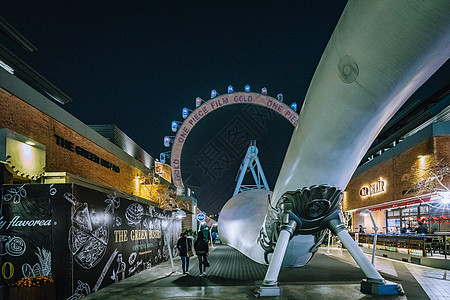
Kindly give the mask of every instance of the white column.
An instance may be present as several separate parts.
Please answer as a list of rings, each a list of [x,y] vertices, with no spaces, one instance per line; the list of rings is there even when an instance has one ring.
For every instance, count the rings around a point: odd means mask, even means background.
[[[262,285],[276,285],[278,277],[284,257],[286,250],[290,237],[290,232],[286,230],[282,230],[279,237],[273,254],[264,280]]]

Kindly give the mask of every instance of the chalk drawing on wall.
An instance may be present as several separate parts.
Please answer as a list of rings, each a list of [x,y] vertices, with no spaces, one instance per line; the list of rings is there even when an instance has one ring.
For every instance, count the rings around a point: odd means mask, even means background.
[[[54,186],[54,184],[51,184],[49,187],[49,193],[52,197],[53,196],[57,193],[57,190]]]
[[[84,283],[80,280],[78,280],[78,285],[73,295],[66,300],[78,300],[83,298],[91,293],[91,291],[89,285],[86,283]]]
[[[143,268],[147,270],[151,269],[152,265],[152,264],[151,260],[147,260],[149,261],[143,263]]]
[[[1,248],[0,255],[20,256],[25,252],[26,248],[26,244],[24,240],[22,238],[15,236],[0,235],[0,240],[3,246],[4,243],[4,247]]]
[[[118,208],[120,205],[120,200],[117,196],[109,194],[108,193],[107,198],[104,202],[108,204],[105,209],[105,213],[110,211],[110,209],[113,214],[114,212],[114,210]]]
[[[106,251],[109,237],[108,227],[106,225],[106,217],[100,218],[95,211],[89,212],[87,203],[79,203],[74,196],[69,193],[65,193],[63,197],[72,203],[72,225],[69,231],[68,244],[75,261],[82,267],[86,269],[89,269],[97,265],[104,255]],[[95,215],[95,224],[93,224],[91,214]]]
[[[33,267],[32,268],[30,264],[26,263],[22,265],[22,272],[24,277],[33,278],[31,277],[50,276],[52,275],[51,268],[51,251],[46,249],[43,246],[42,249],[38,247],[38,251],[37,253],[35,252],[38,258],[39,263],[35,263]]]
[[[130,254],[129,259],[128,258],[129,265],[133,265],[137,257],[137,253],[135,252],[134,252]]]
[[[22,199],[26,198],[27,194],[27,193],[24,187],[26,185],[25,184],[17,188],[9,188],[3,198],[4,201],[8,202],[12,200],[14,204],[19,204]]]
[[[138,253],[135,252],[131,253],[128,259],[128,262],[130,267],[128,271],[128,275],[130,275],[136,271],[139,266],[143,264],[143,261],[141,260],[137,261],[136,258],[137,258],[137,254]]]
[[[116,283],[120,280],[126,279],[125,278],[126,264],[123,260],[122,254],[118,254],[117,261],[117,269],[115,269],[113,270],[113,274],[111,277],[111,279],[115,281]],[[121,277],[121,279],[118,278]]]
[[[149,215],[150,217],[154,217],[156,212],[156,210],[154,206],[149,205],[148,208],[149,206]]]
[[[108,260],[103,269],[93,289],[93,291],[97,291],[99,288],[102,282],[114,260],[114,259],[118,253],[118,249],[115,249]]]
[[[150,230],[154,229],[153,228],[153,224],[151,220],[152,219],[147,218],[143,220],[142,225],[145,229]]]
[[[138,268],[138,267],[144,263],[142,262],[144,261],[141,260],[137,261],[135,265],[130,267],[129,270],[128,276],[129,275],[130,275],[135,272]]]
[[[138,203],[131,203],[127,208],[125,214],[126,223],[130,226],[137,226],[141,221],[144,214],[144,209],[142,205]]]

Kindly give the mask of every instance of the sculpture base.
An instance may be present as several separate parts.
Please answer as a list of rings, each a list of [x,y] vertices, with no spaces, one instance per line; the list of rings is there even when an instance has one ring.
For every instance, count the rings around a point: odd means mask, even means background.
[[[361,287],[360,291],[365,294],[380,295],[403,295],[404,293],[403,289],[401,285],[393,282],[387,281],[383,284],[374,283],[368,282],[368,280],[367,279],[363,279],[361,283]]]
[[[258,287],[254,290],[254,293],[255,297],[266,297],[281,296],[283,292],[283,288],[280,286],[275,285],[271,286],[263,286],[265,285]]]

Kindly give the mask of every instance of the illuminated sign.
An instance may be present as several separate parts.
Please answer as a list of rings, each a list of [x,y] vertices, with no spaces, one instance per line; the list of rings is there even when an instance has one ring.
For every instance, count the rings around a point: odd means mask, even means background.
[[[386,192],[386,181],[381,178],[379,178],[377,182],[373,183],[368,186],[363,186],[360,190],[360,195],[361,197],[365,197],[377,195]]]
[[[205,215],[202,213],[201,213],[197,215],[197,220],[200,221],[204,221],[205,219]]]

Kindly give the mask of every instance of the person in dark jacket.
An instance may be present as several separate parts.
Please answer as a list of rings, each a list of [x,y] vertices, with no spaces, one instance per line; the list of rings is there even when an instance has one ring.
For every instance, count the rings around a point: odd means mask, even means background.
[[[363,225],[359,225],[359,233],[365,233],[365,231],[363,227],[361,226]]]
[[[187,256],[187,252],[192,250],[192,244],[191,240],[187,237],[187,232],[183,232],[182,237],[178,239],[177,244],[177,249],[179,250],[182,263],[183,276],[189,274],[188,269],[189,271],[189,256]]]
[[[197,239],[194,243],[194,247],[197,257],[198,255],[199,264],[200,276],[206,276],[206,265],[204,264],[208,263],[207,258],[207,257],[209,253],[209,249],[208,244],[204,237],[203,232],[199,231]]]
[[[422,222],[418,222],[418,226],[419,225],[415,230],[416,233],[419,234],[427,234],[428,232],[427,226]]]
[[[404,226],[401,230],[401,234],[411,233],[409,232],[411,232],[411,228],[410,228],[409,224],[405,224],[405,228]]]

